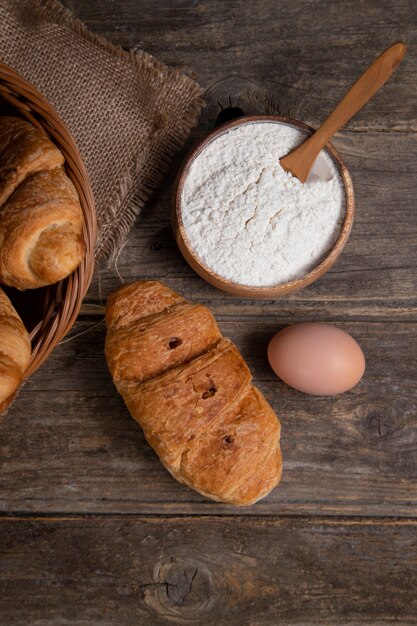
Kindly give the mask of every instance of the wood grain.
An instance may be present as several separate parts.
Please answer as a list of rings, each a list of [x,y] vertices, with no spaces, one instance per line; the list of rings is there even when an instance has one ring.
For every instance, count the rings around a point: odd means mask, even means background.
[[[117,4],[112,0],[64,0],[65,4],[94,30],[122,45],[143,48],[169,64],[189,67],[207,89],[225,77],[260,80],[266,88],[268,98],[281,101],[286,110],[276,111],[315,125],[322,121],[374,58],[391,43],[402,39],[412,51],[417,45],[416,18],[416,4],[407,0],[397,0],[394,6],[388,1],[368,0],[358,7],[356,0],[322,0],[319,4],[306,0],[274,2],[270,0],[234,0],[230,3],[219,0],[140,0],[126,0]],[[416,55],[411,55],[401,66],[386,87],[350,122],[349,129],[411,129],[416,123],[415,93]]]
[[[219,321],[222,331],[234,340],[251,368],[256,383],[266,395],[281,419],[284,466],[282,483],[264,500],[252,507],[239,509],[211,502],[172,479],[144,440],[142,433],[129,414],[113,385],[103,356],[104,326],[100,325],[60,346],[53,354],[41,371],[27,382],[16,401],[0,424],[0,453],[3,463],[0,479],[1,509],[7,511],[58,513],[62,512],[191,513],[252,514],[296,514],[417,516],[417,391],[415,383],[417,325],[413,323],[353,322],[339,324],[359,341],[367,357],[367,371],[361,383],[350,392],[335,397],[315,398],[290,389],[276,378],[265,359],[268,339],[283,326],[282,320],[221,317]],[[91,322],[79,323],[72,332],[73,336],[90,328]]]
[[[5,537],[0,564],[0,608],[2,623],[23,626],[29,624],[85,626],[138,626],[194,623],[221,626],[296,624],[307,626],[340,624],[349,625],[415,624],[417,616],[417,550],[415,521],[292,519],[237,519],[186,517],[176,518],[99,517],[90,518],[0,519],[0,534]]]
[[[410,1],[272,0],[140,0],[63,0],[94,31],[125,47],[141,47],[169,64],[187,68],[205,88],[207,105],[187,148],[212,129],[220,112],[231,104],[247,114],[283,114],[317,127],[369,63],[388,44],[402,38],[408,46],[408,56],[383,90],[333,140],[352,175],[358,209],[349,243],[331,272],[308,288],[281,300],[246,301],[215,290],[191,271],[176,248],[169,224],[170,188],[185,152],[179,155],[140,217],[114,267],[98,271],[70,340],[60,345],[42,369],[28,381],[0,425],[0,578],[0,622],[5,625],[74,626],[147,626],[188,623],[239,626],[416,624],[417,517],[417,404],[416,400],[417,244],[415,201],[417,194],[417,112],[414,101],[417,76],[417,6]],[[191,300],[207,303],[218,318],[223,332],[235,340],[251,367],[255,378],[282,420],[284,465],[283,483],[254,508],[239,510],[211,503],[175,481],[165,472],[115,391],[103,359],[103,307],[109,293],[120,285],[120,279],[159,278]],[[268,338],[285,324],[306,320],[333,321],[352,334],[364,348],[368,370],[359,387],[335,398],[311,398],[289,389],[274,377],[265,359]]]

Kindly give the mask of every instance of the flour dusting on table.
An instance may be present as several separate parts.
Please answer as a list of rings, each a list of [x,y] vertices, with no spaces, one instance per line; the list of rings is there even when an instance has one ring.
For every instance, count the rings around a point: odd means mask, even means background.
[[[280,167],[279,159],[304,140],[307,136],[293,126],[275,122],[252,122],[235,127],[213,139],[195,159],[186,178],[181,198],[183,225],[191,247],[203,263],[222,277],[239,284],[254,286],[273,286],[304,275],[321,262],[334,244],[339,234],[344,215],[345,197],[342,181],[336,165],[327,152],[321,151],[307,182],[303,184]]]

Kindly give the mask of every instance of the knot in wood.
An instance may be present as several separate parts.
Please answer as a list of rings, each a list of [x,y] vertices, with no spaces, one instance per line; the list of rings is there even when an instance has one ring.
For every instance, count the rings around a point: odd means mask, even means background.
[[[387,439],[390,439],[393,433],[396,429],[396,425],[397,419],[394,407],[381,404],[370,407],[365,413],[364,418],[364,427],[366,438],[373,441],[379,445]]]
[[[154,582],[146,583],[141,586],[144,596],[144,602],[152,612],[169,620],[181,623],[186,623],[190,621],[201,620],[205,621],[214,606],[214,597],[211,576],[205,565],[196,560],[185,557],[172,557],[157,564],[154,575]]]

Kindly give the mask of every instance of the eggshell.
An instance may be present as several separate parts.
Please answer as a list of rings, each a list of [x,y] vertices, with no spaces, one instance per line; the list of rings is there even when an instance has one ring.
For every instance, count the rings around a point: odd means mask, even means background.
[[[346,332],[332,325],[320,323],[302,323],[289,326],[278,332],[271,340],[268,347],[268,357],[271,367],[280,378],[291,387],[303,392],[316,395],[332,395],[344,392],[355,386],[363,376],[365,369],[365,357],[358,343]]]

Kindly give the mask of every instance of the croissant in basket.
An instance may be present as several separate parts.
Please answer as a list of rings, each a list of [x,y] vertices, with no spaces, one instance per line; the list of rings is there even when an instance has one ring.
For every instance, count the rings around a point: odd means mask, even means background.
[[[0,287],[0,412],[6,409],[10,403],[16,391],[21,383],[29,362],[31,354],[31,344],[29,335],[16,311],[4,291]]]
[[[259,390],[251,384],[251,374],[235,345],[222,336],[213,316],[207,307],[185,301],[182,297],[159,282],[141,281],[121,288],[109,298],[106,310],[107,333],[105,350],[107,362],[115,383],[133,417],[141,426],[148,441],[174,478],[212,499],[239,505],[251,504],[263,497],[280,481],[282,462],[279,444],[280,424],[274,412]]]
[[[15,117],[3,116],[0,120],[0,282],[21,289],[35,288],[55,283],[72,273],[80,263],[84,253],[84,246],[82,234],[83,222],[82,213],[77,192],[63,169],[64,157],[58,148],[40,131],[28,122]]]

